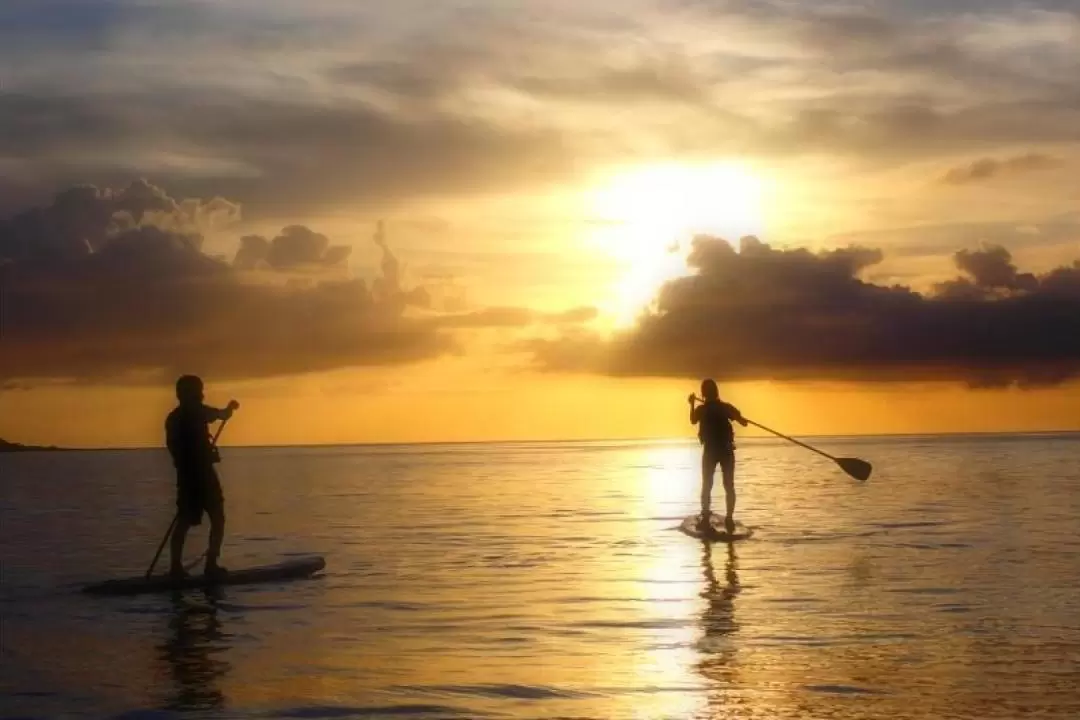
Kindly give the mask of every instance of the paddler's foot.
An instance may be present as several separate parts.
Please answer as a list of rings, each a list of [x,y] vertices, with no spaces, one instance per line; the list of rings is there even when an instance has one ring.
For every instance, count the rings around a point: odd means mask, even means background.
[[[189,575],[182,566],[171,567],[168,575],[170,579],[175,582],[183,581],[189,577]]]
[[[213,581],[220,580],[227,576],[228,570],[220,565],[214,564],[207,564],[204,570],[204,576],[208,579]]]
[[[725,516],[725,527],[729,535],[730,534],[734,534],[735,530],[735,523],[731,515]]]
[[[711,529],[711,513],[701,513],[698,518],[698,522],[697,525],[698,529],[703,531]]]

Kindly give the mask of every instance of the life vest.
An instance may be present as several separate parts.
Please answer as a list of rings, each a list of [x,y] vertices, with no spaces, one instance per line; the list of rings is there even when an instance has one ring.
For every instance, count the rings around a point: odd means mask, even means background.
[[[729,407],[726,403],[718,401],[707,401],[701,408],[698,433],[700,443],[708,447],[731,447],[734,443],[734,432],[731,423]]]

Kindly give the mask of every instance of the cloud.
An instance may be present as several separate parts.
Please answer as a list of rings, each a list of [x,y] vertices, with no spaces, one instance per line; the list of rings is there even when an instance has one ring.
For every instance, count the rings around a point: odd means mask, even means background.
[[[899,158],[973,152],[987,155],[1053,143],[1080,143],[1080,94],[1076,86],[1080,18],[1064,3],[1045,0],[1020,7],[989,3],[959,11],[912,12],[906,3],[853,11],[810,3],[749,3],[637,0],[630,5],[552,3],[543,13],[487,2],[431,8],[314,2],[302,6],[198,3],[181,9],[125,1],[41,3],[21,0],[5,3],[8,22],[0,24],[0,63],[10,67],[0,99],[0,164],[15,164],[20,171],[0,173],[0,200],[73,182],[109,183],[144,173],[180,193],[205,196],[210,188],[242,203],[255,216],[293,219],[328,209],[404,203],[432,196],[481,194],[576,180],[593,165],[651,153],[800,155],[827,151],[892,164]]]
[[[236,206],[221,200],[176,202],[156,187],[141,181],[119,191],[82,186],[59,193],[52,205],[20,213],[0,226],[0,257],[6,257],[0,377],[11,380],[68,378],[78,380],[122,379],[133,374],[173,375],[187,368],[222,377],[243,377],[301,372],[341,366],[404,362],[434,356],[448,348],[448,340],[422,327],[408,325],[390,306],[376,303],[361,279],[298,287],[247,281],[239,270],[259,243],[247,237],[234,267],[202,254],[199,225],[216,213],[238,214]],[[263,247],[270,266],[290,268],[310,260],[325,260],[328,240],[305,228],[291,227]]]
[[[953,168],[947,171],[941,179],[943,183],[958,185],[969,184],[984,181],[1003,175],[1019,174],[1027,172],[1055,167],[1061,164],[1060,159],[1037,153],[1031,153],[999,160],[994,158],[981,158],[967,165]]]
[[[538,323],[570,324],[588,322],[596,311],[582,308],[560,313],[539,313],[524,308],[480,310],[470,315],[432,313],[427,288],[405,284],[403,266],[390,249],[381,223],[373,240],[384,252],[380,271],[369,283],[351,276],[346,265],[349,247],[332,245],[331,239],[305,226],[291,225],[272,239],[245,235],[232,262],[203,254],[203,232],[239,218],[240,206],[223,199],[177,201],[155,186],[141,180],[120,190],[83,186],[60,192],[51,205],[18,213],[0,225],[0,388],[15,388],[55,382],[164,382],[186,371],[224,379],[268,377],[353,367],[402,365],[461,350],[453,331],[469,328],[503,328]]]
[[[540,365],[550,370],[595,372],[619,376],[715,377],[724,380],[774,379],[779,380],[833,379],[871,382],[912,380],[963,382],[976,386],[1056,384],[1080,377],[1080,261],[1040,276],[1018,272],[1003,247],[958,252],[954,259],[965,276],[939,286],[936,292],[924,295],[899,285],[883,286],[861,281],[859,274],[883,259],[879,251],[856,247],[816,253],[803,249],[777,250],[753,238],[744,238],[738,251],[721,239],[699,237],[688,260],[694,274],[666,283],[651,310],[630,330],[608,338],[576,330],[555,340],[541,339],[529,343]]]
[[[118,179],[146,175],[185,194],[200,195],[211,190],[235,199],[258,217],[285,219],[342,207],[387,207],[395,203],[425,197],[483,193],[510,185],[541,184],[573,176],[580,166],[570,142],[556,128],[516,127],[431,109],[416,117],[401,117],[370,102],[344,96],[321,104],[298,97],[272,98],[227,94],[204,88],[130,94],[101,93],[90,96],[42,94],[30,97],[0,92],[0,155],[28,166],[26,177],[7,177],[0,181],[0,189],[49,188],[86,178]],[[177,157],[195,159],[178,165]]]
[[[345,266],[353,248],[343,245],[331,246],[329,238],[304,226],[295,225],[284,228],[279,235],[271,239],[256,235],[249,235],[241,238],[241,245],[233,261],[233,267],[245,270],[253,270],[263,267],[277,270],[322,269]]]
[[[940,255],[955,247],[981,243],[1004,245],[1019,244],[1036,240],[1040,246],[1062,246],[1073,247],[1080,239],[1080,213],[1060,213],[1028,223],[980,222],[956,223],[917,226],[884,230],[838,233],[825,238],[830,245],[841,245],[878,243],[890,245],[890,254],[907,256],[930,255]]]
[[[883,98],[875,100],[836,100],[796,109],[790,117],[780,122],[765,122],[747,139],[759,153],[793,155],[824,152],[857,157],[868,162],[932,157],[936,155],[1024,144],[1080,144],[1080,98],[1027,102],[979,103],[960,108],[945,108],[920,100],[903,101]]]
[[[977,251],[961,250],[954,255],[954,261],[958,268],[969,276],[939,284],[936,293],[943,298],[984,299],[1012,296],[1016,293],[1028,293],[1037,292],[1040,288],[1039,279],[1032,273],[1020,273],[1012,261],[1011,255],[1004,247],[991,245]]]
[[[240,207],[224,199],[175,201],[158,188],[140,179],[119,190],[84,185],[73,187],[57,194],[50,205],[21,212],[6,220],[0,220],[0,257],[15,260],[67,259],[81,257],[101,250],[117,236],[144,227],[152,227],[171,232],[199,247],[202,232],[239,219]]]

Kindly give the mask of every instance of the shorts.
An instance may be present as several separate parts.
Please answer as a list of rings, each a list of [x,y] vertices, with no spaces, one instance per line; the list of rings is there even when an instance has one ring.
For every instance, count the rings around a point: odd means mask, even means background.
[[[177,473],[177,511],[179,519],[191,526],[201,525],[203,512],[223,514],[223,495],[220,481],[212,467],[197,473]]]
[[[734,445],[728,445],[726,446],[712,447],[706,446],[703,452],[702,461],[703,465],[709,466],[714,468],[718,463],[722,470],[730,471],[734,469],[735,461]]]

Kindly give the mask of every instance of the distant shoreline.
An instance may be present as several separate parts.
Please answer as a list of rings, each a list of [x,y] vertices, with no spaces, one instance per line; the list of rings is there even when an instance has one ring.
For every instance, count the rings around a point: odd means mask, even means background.
[[[33,452],[62,452],[71,451],[75,449],[53,446],[45,446],[25,445],[18,443],[12,443],[0,438],[0,453]]]

